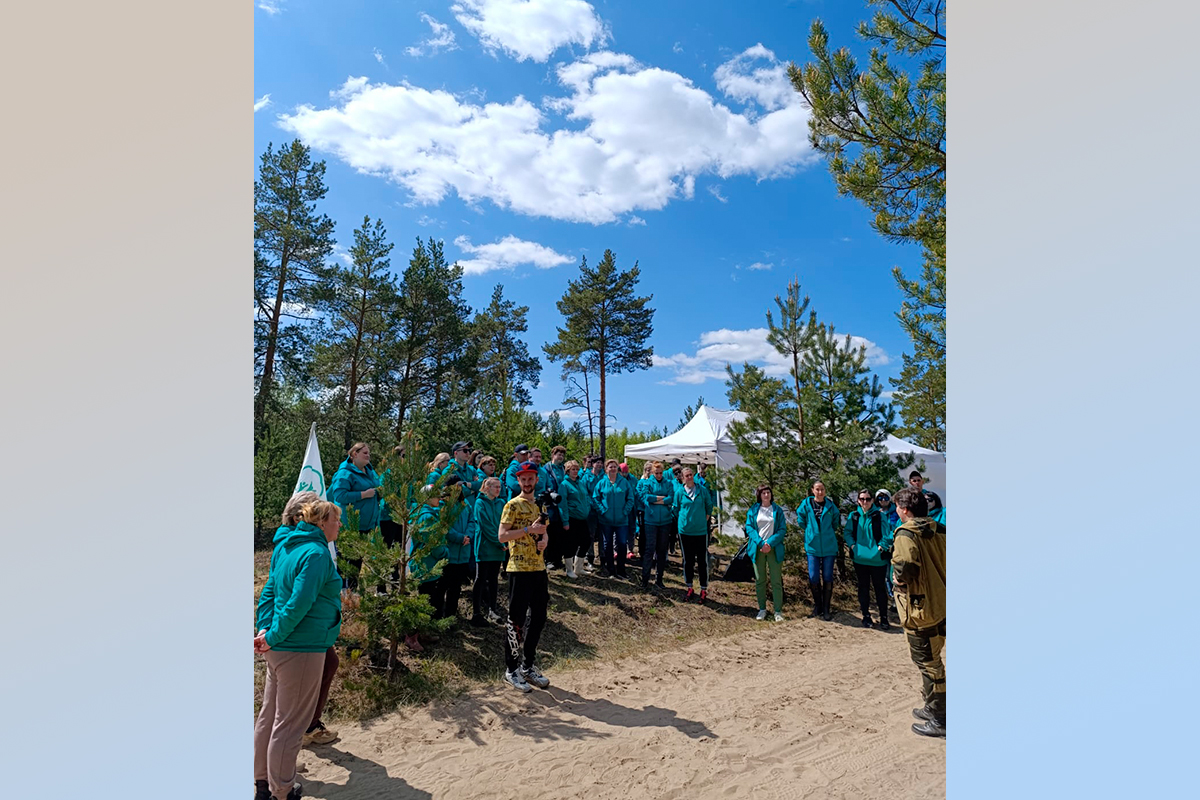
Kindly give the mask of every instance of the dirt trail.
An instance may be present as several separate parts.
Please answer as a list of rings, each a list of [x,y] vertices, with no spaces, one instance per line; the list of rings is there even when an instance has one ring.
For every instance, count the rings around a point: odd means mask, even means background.
[[[349,800],[384,798],[568,798],[606,799],[742,797],[770,798],[945,798],[945,742],[912,734],[910,709],[919,704],[919,677],[898,627],[889,633],[855,627],[858,618],[840,613],[834,622],[806,620],[762,624],[756,631],[662,653],[550,675],[553,686],[524,696],[504,684],[475,691],[457,700],[390,715],[362,726],[340,724],[340,741],[301,752],[306,797]]]

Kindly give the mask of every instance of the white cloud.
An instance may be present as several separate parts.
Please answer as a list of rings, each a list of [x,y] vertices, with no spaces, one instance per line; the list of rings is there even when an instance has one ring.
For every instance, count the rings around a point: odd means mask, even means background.
[[[481,274],[495,270],[506,269],[510,270],[522,264],[530,264],[540,269],[547,269],[573,262],[573,258],[559,253],[538,243],[522,240],[512,235],[508,235],[497,242],[489,244],[473,245],[467,236],[458,236],[453,243],[464,252],[476,257],[468,260],[459,259],[458,263],[462,266],[465,274]]]
[[[652,367],[670,370],[673,374],[658,382],[665,385],[686,384],[699,384],[711,379],[725,380],[725,365],[732,364],[736,368],[745,362],[757,365],[769,376],[782,377],[788,374],[792,363],[767,342],[767,328],[754,328],[743,330],[721,329],[702,333],[695,354],[680,353],[670,356],[655,354],[652,359]],[[867,346],[867,365],[873,367],[888,364],[890,359],[884,350],[874,343],[861,337],[851,336],[851,347]]]
[[[455,41],[455,35],[448,24],[442,23],[425,13],[420,13],[421,19],[431,27],[431,34],[417,45],[406,48],[406,53],[411,56],[418,57],[427,52],[431,55],[435,55],[442,50],[450,51],[459,49]],[[376,57],[382,63],[382,58],[376,50]]]
[[[537,412],[542,416],[547,418],[553,413],[557,412],[561,420],[568,421],[573,420],[586,419],[586,413],[573,409],[552,409]]]
[[[438,224],[439,221],[435,218],[430,217],[427,215],[421,215],[415,222],[420,226],[425,227],[434,224]]]
[[[258,8],[273,16],[282,12],[282,7],[287,0],[260,0],[257,4]]]
[[[683,47],[682,47],[681,43],[677,41],[673,44],[672,51],[677,54],[685,52]]]
[[[632,215],[629,219],[627,223],[630,226],[644,226],[647,224],[644,219],[636,215]]]
[[[386,62],[384,54],[377,48],[373,48],[373,55],[379,64],[386,66]]]
[[[787,77],[785,64],[779,61],[773,52],[760,43],[747,49],[730,60],[718,66],[714,73],[717,86],[727,97],[743,103],[755,102],[765,110],[770,111],[802,103],[802,97],[793,87]]]
[[[773,263],[754,262],[746,268],[749,270],[758,271],[770,271],[773,267]]]
[[[256,113],[271,104],[270,94],[266,93],[259,99],[254,102],[253,110]]]
[[[408,189],[412,204],[438,204],[452,191],[470,205],[484,198],[518,213],[594,224],[609,223],[634,210],[659,210],[675,199],[692,197],[697,175],[750,175],[759,180],[784,176],[815,160],[806,137],[808,111],[795,103],[755,118],[732,112],[678,73],[640,66],[628,55],[600,51],[556,68],[558,83],[571,94],[553,99],[574,126],[552,129],[540,108],[521,95],[506,103],[475,104],[442,90],[428,90],[408,84],[369,83],[365,77],[351,78],[331,93],[336,104],[323,110],[306,105],[280,117],[280,125],[317,150],[333,154],[360,172],[385,177]]]
[[[501,49],[519,61],[530,59],[544,64],[554,51],[565,45],[576,43],[586,48],[604,43],[609,36],[591,4],[580,0],[462,0],[451,7],[458,22],[479,39],[484,48],[493,53]]]
[[[722,203],[728,203],[728,198],[722,195],[719,185],[714,184],[708,186],[707,189],[712,196]]]

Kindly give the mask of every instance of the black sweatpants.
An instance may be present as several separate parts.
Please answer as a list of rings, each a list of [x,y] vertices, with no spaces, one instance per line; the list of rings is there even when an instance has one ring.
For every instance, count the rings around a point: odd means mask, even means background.
[[[518,666],[529,667],[534,665],[538,640],[546,622],[549,597],[548,586],[548,574],[544,571],[508,573],[510,592],[505,641],[505,661],[508,671],[513,672]],[[526,613],[529,612],[530,620],[526,627]]]
[[[881,619],[887,620],[888,598],[886,587],[887,565],[873,566],[860,564],[856,562],[854,566],[856,572],[858,596],[861,612],[864,617],[870,617],[870,591],[873,586],[877,605]]]
[[[501,565],[501,561],[480,561],[476,562],[477,574],[473,589],[473,613],[476,618],[483,618],[488,610],[497,611],[498,577]]]
[[[444,596],[444,608],[441,616],[452,617],[457,617],[459,601],[463,585],[470,578],[470,568],[468,563],[454,564],[447,563],[443,568],[442,577],[438,580],[444,584],[443,590]]]
[[[683,554],[684,568],[684,581],[686,586],[691,587],[695,570],[694,565],[698,565],[700,588],[706,590],[708,579],[708,535],[706,531],[704,534],[680,534],[679,538]]]
[[[673,523],[661,524],[648,524],[644,524],[645,536],[642,563],[642,583],[648,582],[652,567],[657,561],[657,582],[662,582],[666,567],[670,532],[674,527]]]
[[[427,596],[434,610],[433,617],[436,619],[443,618],[445,610],[445,595],[444,572],[443,575],[437,579],[423,582],[418,585],[418,593]]]
[[[569,529],[567,539],[569,545],[565,551],[565,558],[582,557],[588,556],[591,548],[592,533],[587,518],[569,518]]]

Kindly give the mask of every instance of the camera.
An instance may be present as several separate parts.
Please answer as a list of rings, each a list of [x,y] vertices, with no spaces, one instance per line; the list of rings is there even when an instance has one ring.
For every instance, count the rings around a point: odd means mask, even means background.
[[[547,522],[549,518],[550,510],[558,507],[562,499],[560,494],[554,491],[547,489],[535,497],[535,502],[539,509],[540,513],[538,520],[539,525]]]

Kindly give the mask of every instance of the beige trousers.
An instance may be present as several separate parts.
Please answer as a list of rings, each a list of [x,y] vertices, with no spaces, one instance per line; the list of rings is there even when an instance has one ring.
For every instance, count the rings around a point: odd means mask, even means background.
[[[296,760],[301,747],[302,737],[311,722],[316,708],[324,666],[325,652],[291,652],[270,650],[265,655],[267,670],[263,702],[254,730],[254,780],[267,780],[272,794],[280,800],[284,800],[293,787],[296,776]]]

